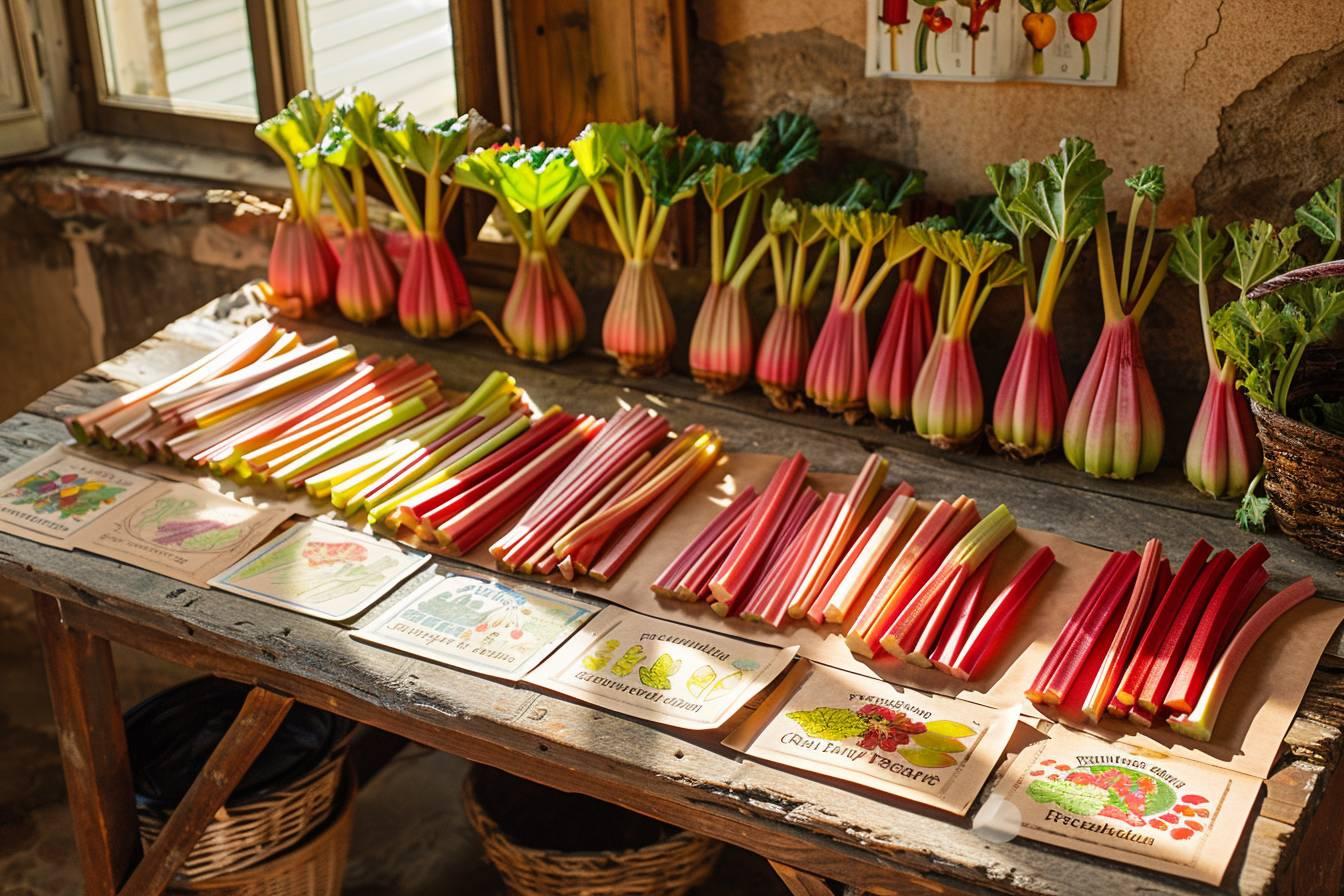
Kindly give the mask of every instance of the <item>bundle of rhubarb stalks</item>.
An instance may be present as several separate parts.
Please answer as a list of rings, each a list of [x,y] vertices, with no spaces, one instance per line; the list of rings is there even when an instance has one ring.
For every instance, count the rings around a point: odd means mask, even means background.
[[[939,501],[915,524],[918,509],[911,487],[903,482],[879,502],[888,470],[887,460],[872,454],[849,490],[822,495],[806,484],[809,461],[799,453],[778,465],[763,493],[744,488],[677,556],[650,585],[656,596],[706,602],[721,616],[734,616],[780,628],[790,621],[841,625],[851,651],[868,659],[887,655],[967,680],[986,670],[1033,589],[1053,564],[1053,552],[1043,547],[1027,560],[1001,592],[986,600],[986,586],[998,547],[1017,528],[1015,519],[1003,504],[982,518],[974,501],[962,495],[955,502]]]
[[[359,357],[352,346],[338,346],[333,338],[305,346],[294,332],[261,321],[186,368],[67,421],[70,432],[82,443],[96,442],[144,459],[205,469],[216,475],[306,491],[350,516],[363,512],[369,522],[454,554],[467,554],[516,516],[523,515],[490,550],[501,566],[510,570],[608,579],[624,565],[669,511],[721,457],[722,438],[696,424],[676,434],[660,414],[638,407],[624,409],[608,419],[566,413],[557,406],[536,414],[511,376],[493,371],[465,400],[449,400],[433,367],[410,358]]]
[[[1247,613],[1269,578],[1263,567],[1270,554],[1259,542],[1238,557],[1228,550],[1216,551],[1202,539],[1196,542],[1174,575],[1159,540],[1151,539],[1141,555],[1132,551],[1112,553],[1060,634],[1026,695],[1034,703],[1057,707],[1062,714],[1082,714],[1095,723],[1107,715],[1148,728],[1165,722],[1176,733],[1202,741],[1210,741],[1220,709],[1236,676],[1253,645],[1278,618],[1316,593],[1311,578],[1298,580]]]

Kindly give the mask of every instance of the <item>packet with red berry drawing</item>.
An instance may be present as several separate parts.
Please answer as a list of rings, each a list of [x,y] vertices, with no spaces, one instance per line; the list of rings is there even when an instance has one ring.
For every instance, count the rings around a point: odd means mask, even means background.
[[[995,709],[964,701],[928,694],[819,664],[801,661],[744,724],[740,726],[722,743],[752,757],[872,789],[963,816],[999,760],[1019,717],[1016,709]]]
[[[350,633],[354,638],[440,663],[511,681],[519,681],[598,611],[598,605],[573,596],[530,586],[486,574],[449,573],[434,574],[363,627]]]
[[[1025,747],[1012,762],[975,819],[976,830],[994,830],[1001,839],[1018,836],[1212,884],[1219,884],[1237,847],[1262,783],[1259,779],[1161,753],[1138,750],[1056,727],[1051,736]]]

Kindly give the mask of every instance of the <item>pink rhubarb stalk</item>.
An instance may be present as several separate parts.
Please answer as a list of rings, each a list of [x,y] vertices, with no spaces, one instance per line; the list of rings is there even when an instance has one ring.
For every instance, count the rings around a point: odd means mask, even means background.
[[[770,246],[775,289],[775,308],[764,332],[756,359],[755,378],[774,407],[788,412],[803,409],[804,382],[811,350],[811,327],[808,310],[836,248],[836,242],[830,239],[810,205],[796,200],[789,202],[779,199],[773,205],[766,226],[772,239]],[[810,258],[811,249],[818,241],[822,244],[817,257]]]
[[[755,488],[747,487],[737,494],[692,541],[688,543],[650,585],[650,589],[659,597],[671,597],[677,585],[686,572],[705,552],[716,539],[741,516],[745,513],[756,496]]]
[[[926,251],[921,255],[914,279],[901,281],[892,299],[872,361],[867,390],[869,410],[879,419],[910,420],[913,414],[913,395],[916,381],[930,347],[933,331],[929,300],[929,286],[936,258],[932,253]]]
[[[910,228],[915,240],[947,264],[931,347],[916,381],[912,399],[912,414],[916,432],[939,448],[952,451],[966,448],[978,442],[983,428],[983,391],[970,340],[972,328],[994,288],[1015,282],[1022,274],[1022,265],[1006,255],[1011,246],[975,235],[917,225]]]
[[[1148,609],[1153,599],[1162,558],[1162,543],[1157,539],[1151,539],[1146,543],[1136,578],[1115,634],[1103,658],[1101,667],[1093,680],[1083,703],[1083,713],[1094,722],[1098,722],[1110,704],[1139,637],[1148,618]]]
[[[1071,465],[1096,477],[1131,479],[1155,469],[1161,457],[1165,430],[1162,415],[1143,354],[1138,327],[1166,275],[1172,246],[1166,250],[1144,283],[1161,194],[1159,168],[1155,187],[1145,187],[1137,176],[1126,181],[1135,191],[1127,233],[1121,276],[1117,282],[1111,247],[1109,222],[1103,211],[1094,227],[1105,320],[1097,346],[1073,397],[1065,419],[1064,452]],[[1149,199],[1152,209],[1147,239],[1131,281],[1129,274],[1135,228],[1143,200]]]
[[[764,553],[778,530],[784,524],[786,511],[802,487],[808,468],[808,461],[800,452],[779,465],[753,511],[751,518],[739,540],[720,568],[709,581],[710,592],[715,601],[731,605],[747,589],[764,559]]]
[[[1014,622],[1032,591],[1053,565],[1056,558],[1050,548],[1042,547],[1035,552],[1003,590],[980,615],[974,627],[956,652],[954,661],[937,666],[949,674],[964,680],[974,679],[987,668],[1001,645],[1012,632]]]

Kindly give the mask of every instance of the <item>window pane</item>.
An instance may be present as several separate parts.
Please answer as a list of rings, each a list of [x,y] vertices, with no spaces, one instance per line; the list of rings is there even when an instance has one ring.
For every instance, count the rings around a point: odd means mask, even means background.
[[[305,9],[312,82],[318,93],[329,93],[353,86],[370,91],[388,105],[404,103],[403,108],[425,122],[434,123],[457,114],[452,31],[448,0],[388,0],[375,4],[360,0],[305,0]]]
[[[257,101],[245,0],[96,0],[96,9],[109,97],[149,100],[174,111],[258,118]]]

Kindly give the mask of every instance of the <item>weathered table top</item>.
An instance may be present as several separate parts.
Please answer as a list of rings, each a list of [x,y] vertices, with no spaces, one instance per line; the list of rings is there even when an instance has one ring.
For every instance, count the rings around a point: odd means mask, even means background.
[[[743,759],[712,742],[665,731],[618,715],[360,644],[332,625],[80,552],[65,552],[0,533],[0,577],[59,598],[66,623],[212,673],[257,683],[423,743],[569,790],[582,791],[739,845],[781,862],[877,892],[1077,892],[1081,885],[1105,893],[1218,892],[1210,887],[1026,841],[993,845],[974,835],[966,820],[868,796]],[[1134,484],[1090,480],[1059,462],[1022,467],[990,456],[943,456],[913,436],[868,425],[852,428],[819,414],[782,415],[751,393],[711,399],[685,378],[623,382],[605,360],[584,356],[546,367],[514,362],[474,333],[441,343],[415,343],[390,326],[363,330],[333,316],[296,326],[308,338],[336,333],[366,352],[410,353],[435,365],[449,388],[470,389],[492,368],[510,369],[539,404],[561,403],[568,409],[607,414],[619,399],[653,402],[678,426],[697,421],[721,429],[729,450],[804,451],[818,469],[857,471],[867,451],[880,450],[921,495],[950,497],[959,493],[1009,504],[1023,525],[1061,533],[1104,548],[1131,548],[1146,536],[1160,536],[1177,549],[1199,537],[1236,549],[1251,541],[1230,522],[1230,506],[1200,499],[1173,470]],[[1221,890],[1231,892],[1337,892],[1344,833],[1344,779],[1332,774],[1344,747],[1344,648],[1337,633],[1315,677]],[[223,315],[248,313],[224,299],[181,320],[142,345],[62,385],[0,425],[0,471],[10,470],[66,437],[59,420],[156,378],[189,361],[237,330]],[[1342,567],[1271,534],[1273,583],[1312,574],[1324,595],[1344,599]]]

